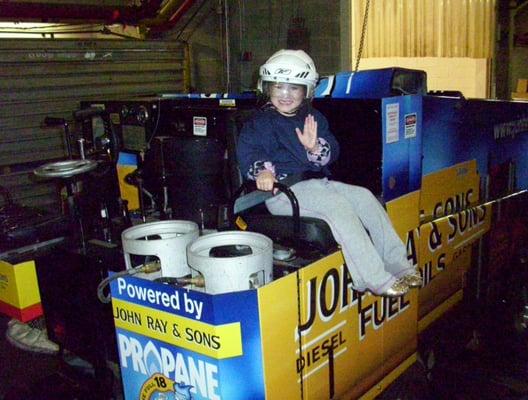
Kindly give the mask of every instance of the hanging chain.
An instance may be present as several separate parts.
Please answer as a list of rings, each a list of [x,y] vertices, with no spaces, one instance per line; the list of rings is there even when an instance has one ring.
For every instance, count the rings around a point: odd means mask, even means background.
[[[358,71],[360,61],[364,45],[364,40],[366,35],[366,31],[368,20],[368,16],[369,10],[370,0],[366,0],[365,11],[363,19],[362,31],[361,35],[360,40],[354,73]]]

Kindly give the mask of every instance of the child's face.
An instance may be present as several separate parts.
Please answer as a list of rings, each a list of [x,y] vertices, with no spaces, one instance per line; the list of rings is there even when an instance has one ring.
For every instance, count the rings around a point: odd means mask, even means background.
[[[271,102],[278,112],[287,116],[292,114],[298,109],[305,97],[305,89],[303,85],[284,83],[279,82],[271,84],[269,93]]]

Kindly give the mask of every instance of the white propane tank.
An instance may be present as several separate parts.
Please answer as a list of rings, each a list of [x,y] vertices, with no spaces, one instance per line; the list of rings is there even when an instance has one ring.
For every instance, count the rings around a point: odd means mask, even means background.
[[[273,243],[271,239],[264,235],[252,232],[226,231],[225,232],[213,233],[200,237],[187,246],[187,258],[194,277],[198,273],[203,276],[205,283],[205,293],[216,294],[246,290],[259,287],[272,281],[273,263]],[[238,249],[242,248],[247,249],[241,254],[214,256],[215,250],[223,248]]]
[[[137,225],[124,230],[121,235],[125,261],[127,270],[136,266],[132,264],[131,255],[155,256],[159,259],[161,266],[161,272],[149,274],[143,277],[150,279],[155,279],[161,276],[166,277],[182,277],[191,273],[186,257],[186,246],[199,236],[199,229],[197,224],[191,221],[177,220],[168,220],[164,221],[154,222]]]

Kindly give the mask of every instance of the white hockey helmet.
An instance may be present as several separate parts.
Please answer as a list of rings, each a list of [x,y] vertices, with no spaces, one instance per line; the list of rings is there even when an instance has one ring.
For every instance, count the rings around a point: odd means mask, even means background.
[[[297,84],[306,86],[306,98],[312,97],[314,88],[318,80],[319,75],[316,70],[315,65],[311,57],[302,50],[294,50],[282,49],[273,54],[260,68],[259,73],[260,78],[258,84],[258,90],[263,91],[263,82],[277,82]]]

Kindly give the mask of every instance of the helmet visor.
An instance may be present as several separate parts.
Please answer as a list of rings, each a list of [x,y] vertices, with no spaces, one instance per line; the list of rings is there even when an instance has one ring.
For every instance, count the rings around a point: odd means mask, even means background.
[[[288,97],[296,99],[301,99],[305,97],[306,93],[306,89],[304,85],[294,84],[288,83],[277,82],[269,84],[269,97]]]

